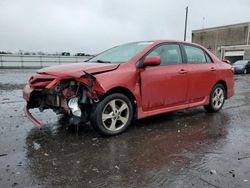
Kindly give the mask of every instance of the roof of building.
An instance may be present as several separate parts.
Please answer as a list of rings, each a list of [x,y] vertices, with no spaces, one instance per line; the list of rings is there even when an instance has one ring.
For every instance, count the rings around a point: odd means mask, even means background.
[[[201,29],[191,31],[193,32],[191,33],[197,33],[202,32],[213,31],[218,30],[231,28],[235,28],[244,26],[248,26],[248,27],[250,26],[250,22],[243,22],[245,23],[240,23],[227,25],[214,27]]]

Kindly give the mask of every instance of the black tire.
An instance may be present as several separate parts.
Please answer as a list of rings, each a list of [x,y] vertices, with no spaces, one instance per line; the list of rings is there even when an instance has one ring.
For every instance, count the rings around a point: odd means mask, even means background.
[[[225,89],[223,85],[221,84],[216,84],[213,88],[211,93],[210,95],[209,104],[204,106],[205,110],[208,112],[218,112],[223,107],[225,100]],[[215,101],[212,99],[216,98],[215,94],[218,90],[223,92],[223,97],[221,97],[221,100],[223,101]],[[215,105],[215,103],[219,103],[221,105]]]
[[[69,124],[71,116],[67,113],[63,113],[65,114],[61,114],[58,119],[59,123],[63,125],[65,125]]]
[[[114,93],[107,96],[102,100],[93,106],[90,118],[91,123],[94,129],[99,133],[104,136],[111,136],[119,134],[126,130],[129,125],[130,125],[133,118],[133,107],[131,102],[128,97],[122,94],[118,93]],[[127,122],[123,123],[119,118],[119,112],[116,113],[117,117],[112,118],[107,118],[104,122],[103,119],[103,115],[108,115],[109,117],[112,113],[112,117],[115,116],[113,110],[111,110],[111,112],[107,114],[105,114],[105,110],[109,109],[113,109],[110,104],[112,100],[113,101],[114,101],[115,106],[120,103],[123,104],[125,103],[127,105],[125,110],[126,110],[126,118]],[[120,127],[118,126],[117,130],[109,130],[110,128],[113,125],[110,125],[110,127],[107,127],[106,122],[108,120],[107,125],[111,120],[111,124],[115,121],[116,121],[117,124],[121,123],[122,124]],[[125,111],[120,112],[120,117],[122,117],[122,113]],[[118,118],[116,120],[113,118]]]

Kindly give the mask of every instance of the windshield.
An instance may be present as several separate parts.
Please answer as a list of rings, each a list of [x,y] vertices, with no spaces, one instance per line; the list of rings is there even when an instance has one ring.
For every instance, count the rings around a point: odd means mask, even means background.
[[[118,46],[110,49],[100,54],[89,60],[89,62],[109,63],[123,63],[128,61],[134,57],[140,52],[153,43],[154,42],[140,42],[136,43],[131,43]]]
[[[245,64],[249,61],[242,60],[238,60],[240,61],[236,61],[233,65],[247,65]]]

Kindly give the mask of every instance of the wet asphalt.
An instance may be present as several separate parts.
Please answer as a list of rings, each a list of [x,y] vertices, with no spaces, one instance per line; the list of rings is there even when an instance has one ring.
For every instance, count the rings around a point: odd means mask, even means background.
[[[137,121],[123,134],[109,138],[102,138],[94,131],[90,125],[84,125],[77,128],[69,125],[68,120],[49,111],[43,113],[33,110],[34,115],[46,125],[42,130],[37,129],[24,115],[22,110],[25,103],[22,97],[22,88],[30,76],[35,70],[8,70],[0,69],[0,172],[0,187],[107,187],[216,187],[250,187],[250,75],[235,75],[235,95],[226,102],[222,110],[218,113],[206,113],[202,107],[165,114]]]

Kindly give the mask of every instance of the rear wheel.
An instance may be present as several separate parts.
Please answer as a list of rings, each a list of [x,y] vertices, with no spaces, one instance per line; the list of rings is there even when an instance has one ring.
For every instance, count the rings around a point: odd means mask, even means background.
[[[223,85],[219,84],[216,84],[218,85],[215,85],[210,95],[210,102],[209,104],[204,106],[205,110],[209,112],[216,112],[220,110],[224,104],[225,98],[225,89]]]
[[[93,110],[91,114],[91,122],[94,128],[101,134],[105,136],[110,136],[118,134],[124,131],[130,124],[132,120],[133,114],[133,110],[131,102],[125,95],[119,93],[115,93],[108,96],[101,101],[94,107],[93,106]]]

